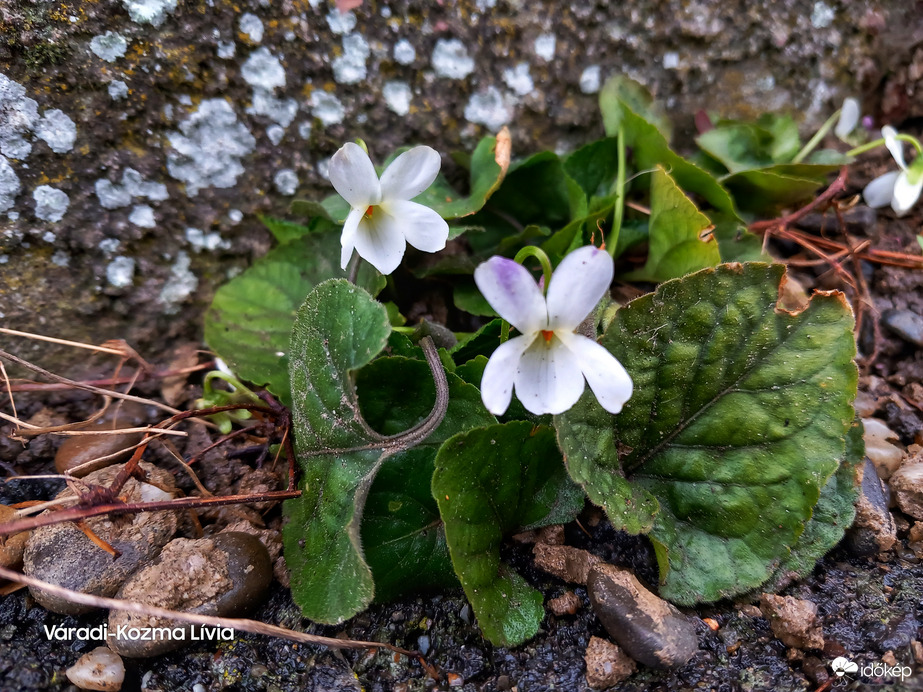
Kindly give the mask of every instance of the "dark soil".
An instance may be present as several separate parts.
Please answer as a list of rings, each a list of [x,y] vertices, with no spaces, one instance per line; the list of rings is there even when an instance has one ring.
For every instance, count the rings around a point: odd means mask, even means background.
[[[584,652],[591,636],[608,636],[590,609],[585,588],[568,585],[534,568],[529,545],[510,543],[507,558],[549,600],[572,588],[583,603],[576,615],[559,617],[548,613],[538,636],[515,650],[491,646],[482,638],[461,590],[376,605],[341,627],[322,627],[302,619],[287,590],[277,583],[268,601],[252,616],[263,621],[322,635],[389,642],[401,647],[423,650],[441,678],[432,680],[418,663],[387,652],[338,652],[242,633],[229,642],[192,644],[177,652],[152,659],[126,660],[127,677],[124,689],[188,690],[199,684],[203,690],[409,691],[458,688],[469,692],[585,690]],[[691,616],[716,620],[717,631],[698,619],[699,653],[682,669],[664,672],[643,668],[613,690],[732,690],[923,689],[923,661],[914,658],[914,642],[923,641],[923,565],[907,544],[907,534],[914,521],[894,510],[900,540],[893,550],[873,558],[855,557],[841,544],[823,559],[808,578],[785,589],[782,593],[817,603],[826,643],[824,650],[805,652],[789,649],[773,635],[768,621],[751,608],[758,598],[737,603],[723,602],[685,611]],[[105,616],[67,617],[47,613],[22,590],[0,599],[0,690],[59,690],[70,685],[62,672],[99,642],[49,641],[45,629],[57,624],[69,627],[101,625]],[[886,421],[904,445],[923,442],[922,351],[883,328],[877,362],[864,369],[860,389],[873,390],[879,404],[875,415]],[[589,507],[578,524],[566,526],[566,543],[589,550],[613,563],[632,567],[641,579],[657,584],[652,551],[645,540],[618,534]],[[923,309],[923,271],[863,266],[878,309]],[[5,475],[48,472],[57,442],[42,436],[25,448],[8,438],[10,426],[0,427],[0,459]],[[913,252],[921,222],[918,213],[900,220],[885,211],[874,225],[864,229],[877,248]],[[897,664],[912,667],[913,675],[905,682],[865,676],[862,683],[830,679],[830,661],[844,655],[861,666],[892,657]],[[31,394],[19,410],[24,419],[44,405],[66,420],[85,419],[91,401],[84,395],[56,394],[38,398]],[[61,483],[52,481],[19,481],[0,484],[0,502],[9,503],[52,496]],[[807,288],[840,285],[826,266],[796,272]],[[873,351],[877,316],[868,313],[859,348],[865,355]],[[778,250],[789,255],[797,250],[787,246]]]

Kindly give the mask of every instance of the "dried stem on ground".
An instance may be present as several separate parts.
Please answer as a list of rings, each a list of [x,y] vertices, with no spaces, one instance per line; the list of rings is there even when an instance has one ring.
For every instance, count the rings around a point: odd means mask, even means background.
[[[96,596],[67,589],[54,584],[33,578],[6,568],[0,567],[0,577],[15,582],[54,594],[70,602],[99,608],[125,611],[151,617],[165,618],[198,625],[229,628],[254,634],[278,637],[302,643],[340,649],[386,649],[418,660],[422,658],[420,652],[403,649],[386,643],[349,640],[326,637],[299,632],[249,619],[226,618],[175,611],[131,601]]]

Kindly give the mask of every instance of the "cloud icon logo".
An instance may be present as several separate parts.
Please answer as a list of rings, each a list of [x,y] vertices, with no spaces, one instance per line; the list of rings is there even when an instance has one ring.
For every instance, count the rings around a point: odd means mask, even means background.
[[[853,673],[857,672],[859,667],[857,663],[851,661],[844,657],[836,657],[830,665],[833,672],[837,677],[842,677],[847,673]]]

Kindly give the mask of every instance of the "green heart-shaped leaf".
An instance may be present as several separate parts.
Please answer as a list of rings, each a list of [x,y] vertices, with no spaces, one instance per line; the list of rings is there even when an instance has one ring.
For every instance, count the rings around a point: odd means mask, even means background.
[[[625,276],[626,280],[651,281],[658,282],[680,277],[688,273],[716,265],[721,261],[718,246],[710,234],[712,224],[708,217],[701,213],[665,171],[659,167],[652,173],[651,194],[651,212],[649,224],[649,249],[647,262],[644,267]]]
[[[364,501],[384,456],[380,444],[385,438],[371,429],[362,417],[349,373],[369,363],[385,346],[391,331],[386,310],[364,290],[338,278],[319,284],[307,297],[298,312],[292,334],[290,366],[293,400],[292,419],[297,459],[303,468],[302,497],[284,502],[284,511],[289,520],[283,530],[286,561],[290,570],[293,597],[308,618],[325,623],[339,623],[367,607],[373,599],[374,585],[371,571],[364,558],[359,538],[359,527]]]
[[[338,231],[301,236],[272,250],[241,274],[219,288],[205,317],[204,326],[205,341],[230,367],[239,378],[265,387],[287,405],[290,401],[288,356],[293,322],[298,309],[311,289],[324,280],[345,275],[336,262],[340,244]],[[360,285],[376,294],[384,287],[384,277],[364,262],[357,279]]]
[[[634,395],[617,417],[604,412],[590,393],[554,421],[572,478],[583,486],[593,501],[603,505],[616,527],[632,532],[649,531],[660,562],[663,596],[683,604],[727,598],[765,583],[801,535],[824,486],[843,457],[857,384],[852,312],[840,293],[816,294],[806,310],[795,315],[776,308],[784,267],[759,263],[723,265],[662,284],[655,293],[639,298],[621,309],[600,342],[625,365],[635,384]]]
[[[524,579],[500,560],[500,548],[504,534],[572,520],[583,506],[582,492],[567,479],[552,429],[525,422],[512,422],[473,430],[451,437],[438,452],[432,486],[445,526],[446,537],[455,570],[473,607],[484,635],[495,645],[514,646],[535,635],[544,615],[541,593],[529,586]]]
[[[365,505],[361,529],[362,541],[374,578],[376,600],[391,600],[406,592],[457,585],[457,579],[452,568],[438,507],[431,490],[435,456],[440,445],[450,436],[468,429],[492,424],[496,419],[483,408],[478,389],[448,372],[449,404],[442,424],[423,443],[390,458],[381,468],[373,483]],[[380,358],[358,372],[356,382],[363,417],[375,431],[388,435],[395,435],[414,426],[429,413],[435,398],[435,390],[429,370],[424,361],[405,358]]]

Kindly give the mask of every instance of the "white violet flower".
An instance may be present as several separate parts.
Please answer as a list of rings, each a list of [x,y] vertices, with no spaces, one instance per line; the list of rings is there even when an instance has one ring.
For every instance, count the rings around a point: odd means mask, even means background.
[[[863,191],[864,200],[870,207],[879,208],[890,204],[895,213],[899,216],[906,214],[919,198],[923,187],[923,156],[919,156],[909,168],[906,164],[903,155],[903,142],[897,139],[897,132],[893,127],[886,126],[881,129],[886,145],[901,170],[886,173],[872,180]]]
[[[840,111],[840,116],[834,131],[835,136],[841,140],[845,140],[848,135],[856,128],[860,121],[861,113],[859,103],[854,97],[847,97],[844,101]]]
[[[478,266],[474,274],[475,281],[482,294],[500,316],[522,333],[501,344],[491,356],[484,372],[481,387],[483,403],[490,412],[499,415],[507,410],[515,386],[517,396],[527,410],[535,414],[562,413],[574,405],[583,393],[586,380],[603,408],[617,414],[632,394],[633,384],[626,370],[609,351],[592,339],[575,333],[576,329],[591,312],[609,288],[613,277],[613,261],[606,251],[589,246],[575,250],[565,257],[553,274],[545,296],[526,268],[511,260],[496,256]]]
[[[435,180],[441,165],[440,155],[428,146],[417,146],[398,156],[383,173],[380,180],[366,151],[356,143],[347,143],[330,159],[329,178],[336,191],[352,206],[344,224],[341,239],[341,268],[345,269],[354,250],[383,274],[389,274],[398,268],[408,243],[422,251],[437,252],[445,247],[449,232],[448,225],[436,211],[410,200],[425,191]]]

